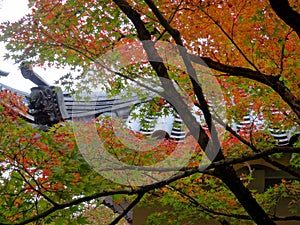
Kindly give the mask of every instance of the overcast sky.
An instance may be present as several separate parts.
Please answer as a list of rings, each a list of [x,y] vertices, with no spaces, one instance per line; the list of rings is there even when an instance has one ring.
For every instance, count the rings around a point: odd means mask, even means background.
[[[2,42],[0,42],[0,70],[2,70],[11,73],[6,77],[0,77],[0,83],[4,84],[23,91],[30,92],[31,87],[36,86],[31,82],[23,78],[17,64],[12,61],[3,61],[3,57],[6,51]],[[27,5],[27,0],[0,0],[0,22],[8,21],[15,21],[19,19],[24,15],[29,12]],[[57,79],[59,78],[59,74],[62,75],[66,73],[65,71],[60,71],[53,69],[45,71],[41,68],[35,68],[34,71],[44,78],[48,82],[51,84]]]

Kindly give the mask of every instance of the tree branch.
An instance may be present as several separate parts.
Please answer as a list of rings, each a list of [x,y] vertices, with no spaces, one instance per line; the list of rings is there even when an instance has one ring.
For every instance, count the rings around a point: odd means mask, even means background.
[[[300,39],[300,15],[297,11],[293,10],[291,6],[289,4],[288,0],[269,0],[269,2],[272,8],[280,19],[281,19],[294,30],[297,34]]]
[[[145,166],[124,166],[117,168],[116,167],[103,169],[98,171],[108,171],[112,170],[116,171],[121,170],[134,170],[154,172],[165,172],[180,171],[184,172],[188,171],[199,170],[200,173],[208,174],[212,175],[213,174],[208,171],[211,169],[217,168],[221,166],[240,164],[246,162],[262,158],[267,158],[268,160],[268,157],[274,154],[283,153],[298,153],[300,152],[300,148],[294,147],[276,147],[263,151],[259,151],[258,149],[258,153],[249,154],[238,158],[229,158],[213,162],[209,165],[205,164],[206,165],[200,165],[200,167],[183,167],[153,168]],[[293,171],[291,175],[296,176],[294,177],[299,177],[299,174],[295,171],[290,168]],[[268,162],[273,165],[272,161]],[[200,169],[202,168],[206,168],[204,170]],[[278,165],[274,163],[274,166]]]
[[[235,131],[232,128],[226,124],[220,119],[216,117],[213,117],[214,121],[215,120],[228,131],[236,138],[242,143],[249,147],[253,151],[257,154],[260,154],[261,152],[265,152],[264,153],[267,151],[262,151],[258,149],[250,142],[243,138]],[[262,157],[265,161],[278,168],[300,179],[300,173],[299,173],[291,168],[282,164],[279,162],[272,159],[267,156],[269,155],[262,155]],[[291,153],[295,153],[299,152],[300,149],[295,149],[295,151],[291,151]],[[287,148],[285,147],[277,147],[280,148]],[[275,153],[270,153],[273,154]]]
[[[55,206],[59,205],[51,199],[41,191],[39,190],[38,189],[40,185],[39,184],[32,175],[28,172],[27,172],[29,175],[33,180],[36,184],[37,185],[37,189],[33,187],[30,183],[21,172],[19,169],[17,171],[21,177],[22,177],[26,184],[30,186],[32,190],[33,190],[37,193],[41,195],[43,197],[49,202],[53,205]],[[26,170],[24,167],[25,171],[26,173]]]
[[[211,16],[206,12],[203,10],[201,11],[216,25],[229,40],[235,47],[240,53],[243,57],[255,70],[259,72],[258,66],[257,68],[256,66],[246,55],[242,50],[235,42],[232,36],[231,38],[230,36],[218,22]]]
[[[146,193],[142,193],[138,194],[137,198],[132,201],[130,205],[129,203],[129,205],[121,214],[110,223],[110,225],[114,225],[118,223],[133,207],[138,204],[144,195]]]
[[[264,160],[274,166],[287,173],[288,173],[297,178],[300,179],[300,173],[294,170],[290,167],[284,165],[279,162],[267,157],[263,157]],[[299,150],[298,151],[299,153]]]
[[[201,109],[203,112],[204,117],[210,131],[213,137],[216,132],[215,128],[213,125],[211,115],[209,109],[208,103],[207,103],[201,86],[196,75],[196,73],[190,60],[188,56],[187,51],[183,46],[184,46],[179,31],[173,28],[170,24],[164,17],[156,6],[152,0],[145,0],[146,3],[153,12],[161,24],[168,32],[174,39],[176,44],[180,46],[178,49],[183,60],[188,74],[191,80],[194,89],[195,95],[196,95],[199,102],[202,107]],[[215,146],[219,146],[218,142],[218,138],[214,138]]]
[[[208,136],[202,127],[198,123],[195,118],[190,111],[189,108],[175,88],[172,81],[171,81],[166,67],[154,46],[154,42],[151,41],[151,35],[145,26],[141,18],[140,14],[133,9],[126,0],[113,0],[123,12],[131,21],[134,25],[138,35],[139,40],[141,41],[149,59],[151,65],[157,74],[161,82],[164,89],[164,93],[167,100],[175,100],[170,102],[174,107],[182,118],[182,119],[189,129],[193,136],[198,142],[202,149],[205,149],[210,140]]]
[[[293,216],[279,217],[277,217],[277,216],[272,219],[275,221],[289,221],[293,220],[298,221],[300,220],[300,216]]]
[[[271,225],[275,224],[253,197],[250,191],[243,185],[232,166],[220,166],[214,171],[216,176],[218,176],[229,188],[232,191],[239,201],[256,223],[265,225],[269,224]],[[218,159],[225,159],[220,149],[220,146],[216,146],[218,143],[215,132],[211,132],[212,138],[211,140],[205,132],[203,135],[203,128],[199,124],[195,124],[195,119],[191,117],[191,113],[186,106],[182,99],[172,105],[175,107],[190,131],[203,150],[209,147],[207,153],[209,159],[211,157],[208,155],[218,150],[217,157],[213,156],[213,160]],[[130,6],[126,0],[113,0],[134,25],[140,40],[151,40],[151,36],[141,19],[139,14]],[[166,67],[154,47],[153,43],[143,43],[143,46],[149,58],[154,56],[155,62],[149,62],[160,78],[169,78]],[[179,32],[171,27],[169,23],[164,18],[151,0],[144,0],[152,10],[161,23],[172,36],[175,40],[176,44],[183,46],[181,41]],[[178,49],[183,59],[187,70],[193,84],[193,87],[200,104],[203,96],[202,88],[198,84],[194,78],[193,68],[190,61],[187,57],[186,53],[186,49],[183,47]],[[182,98],[174,88],[173,84],[168,81],[167,82],[162,79],[161,81],[166,91],[170,98]],[[206,118],[205,112],[206,105],[204,105],[204,112],[205,119],[208,125],[212,122],[211,120],[209,110]],[[200,129],[200,135],[194,132]],[[216,139],[217,143],[213,143]]]
[[[247,215],[235,214],[229,214],[213,210],[209,208],[202,206],[195,198],[184,192],[178,189],[178,188],[171,187],[169,188],[173,189],[182,195],[182,197],[184,197],[188,199],[195,207],[200,208],[200,211],[208,214],[212,217],[217,216],[215,215],[229,217],[234,218],[246,220],[250,220],[252,219],[251,217]]]
[[[233,76],[242,77],[257,81],[270,87],[288,104],[295,113],[300,120],[300,99],[295,96],[292,93],[284,84],[280,79],[279,81],[280,75],[273,76],[264,74],[260,72],[250,69],[241,67],[237,67],[224,64],[215,61],[207,57],[201,57],[193,54],[189,54],[190,59],[195,63],[205,66],[207,66],[215,70],[228,74],[228,76]]]
[[[92,195],[79,198],[66,203],[56,205],[43,212],[28,219],[21,221],[23,222],[11,224],[12,223],[0,223],[0,225],[24,225],[38,220],[39,219],[44,218],[49,215],[57,211],[62,210],[69,207],[75,206],[84,202],[86,202],[102,197],[110,196],[115,195],[129,195],[140,194],[145,193],[158,188],[163,187],[166,185],[176,181],[177,180],[190,176],[198,172],[198,169],[187,171],[173,176],[165,180],[152,184],[148,185],[135,189],[125,189],[121,190],[105,191],[97,193]]]

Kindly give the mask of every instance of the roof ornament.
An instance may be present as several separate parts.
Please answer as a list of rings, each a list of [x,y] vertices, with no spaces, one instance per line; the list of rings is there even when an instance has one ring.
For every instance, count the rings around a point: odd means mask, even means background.
[[[40,87],[43,86],[49,86],[49,84],[42,78],[36,73],[33,70],[31,65],[26,62],[22,62],[21,65],[20,69],[22,74],[25,79],[28,79],[35,84]]]
[[[31,88],[31,92],[29,97],[27,98],[28,102],[29,114],[33,115],[35,123],[39,125],[44,125],[51,126],[69,117],[69,116],[65,107],[63,94],[60,87],[51,86],[43,79],[39,75],[33,71],[32,66],[26,62],[22,62],[20,69],[22,74],[24,78],[29,80],[38,86]]]

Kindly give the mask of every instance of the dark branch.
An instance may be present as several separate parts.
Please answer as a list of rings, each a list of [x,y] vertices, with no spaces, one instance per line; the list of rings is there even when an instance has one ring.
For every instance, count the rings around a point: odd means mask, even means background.
[[[152,184],[144,186],[140,188],[134,189],[125,189],[121,190],[105,191],[101,192],[88,196],[76,199],[72,201],[54,206],[43,212],[19,223],[14,223],[14,225],[23,225],[36,221],[49,215],[57,211],[74,206],[75,206],[84,202],[86,202],[103,197],[115,195],[127,195],[142,194],[158,188],[162,187],[178,180],[192,175],[198,172],[198,168],[193,170],[187,171],[173,176],[165,180]],[[0,225],[13,225],[10,223],[0,223]]]
[[[191,80],[194,91],[201,106],[202,106],[201,109],[205,118],[205,120],[211,133],[216,133],[215,129],[212,123],[212,120],[208,105],[204,96],[204,94],[199,82],[192,64],[189,58],[186,49],[182,47],[184,46],[181,37],[180,32],[172,27],[170,24],[164,17],[152,0],[145,0],[145,1],[159,21],[162,26],[167,30],[170,35],[174,38],[175,42],[178,46],[183,46],[178,48],[178,49],[183,60],[188,74]],[[213,142],[218,142],[217,138]],[[219,144],[215,143],[215,146]],[[220,149],[215,149],[218,150]]]
[[[300,220],[300,216],[287,216],[285,217],[274,217],[273,220],[276,221],[289,221],[293,220],[298,221]]]
[[[256,150],[259,152],[257,153],[249,154],[242,157],[236,158],[229,158],[213,162],[209,165],[205,165],[198,167],[181,167],[183,168],[178,167],[158,168],[154,168],[143,166],[125,166],[117,168],[116,167],[110,168],[106,168],[98,171],[106,171],[115,170],[115,171],[122,170],[120,171],[127,170],[134,170],[154,172],[161,172],[180,171],[184,172],[188,171],[199,170],[200,173],[211,174],[208,170],[216,168],[221,166],[232,165],[238,164],[254,160],[262,158],[266,158],[269,159],[268,157],[274,154],[281,153],[298,153],[300,152],[300,148],[292,147],[276,147],[263,151]],[[279,169],[284,169],[282,164],[281,164],[276,161],[270,159],[268,162],[277,167],[279,163]],[[291,168],[288,169],[293,172],[291,172],[291,176],[292,175],[300,178],[298,173]],[[202,167],[206,169],[202,170],[201,169]],[[276,163],[271,163],[274,161]]]
[[[274,166],[287,173],[288,173],[293,176],[298,178],[299,180],[300,178],[300,173],[295,170],[292,168],[288,166],[286,166],[277,161],[274,160],[270,158],[264,157],[263,158],[264,160]]]
[[[211,217],[220,216],[230,217],[233,218],[246,220],[250,220],[252,219],[251,217],[247,215],[237,214],[229,214],[213,210],[209,208],[205,207],[201,204],[199,203],[197,199],[196,199],[190,195],[184,192],[179,189],[174,187],[170,187],[170,188],[179,193],[183,196],[181,197],[187,198],[190,202],[193,205],[198,208],[198,210],[207,214],[211,216]]]
[[[289,4],[288,0],[269,0],[271,6],[277,15],[279,17],[296,32],[300,39],[300,15],[297,11],[293,10],[291,6]]]
[[[167,100],[175,100],[170,104],[172,104],[182,118],[182,119],[189,129],[193,136],[198,142],[202,149],[206,149],[207,145],[209,142],[209,138],[204,130],[197,122],[195,118],[190,111],[187,105],[183,100],[182,96],[178,93],[170,79],[167,69],[162,59],[158,53],[154,46],[154,42],[151,41],[151,36],[150,32],[146,29],[145,25],[141,19],[140,14],[131,7],[127,1],[123,0],[113,0],[123,12],[131,21],[134,25],[138,35],[139,40],[145,42],[142,42],[144,48],[147,54],[150,64],[157,74],[161,82],[164,89],[164,93]]]
[[[135,201],[132,201],[130,205],[116,218],[110,223],[110,225],[114,225],[118,223],[135,205],[137,205],[144,195],[144,193],[142,193],[138,195],[136,199],[133,200]]]
[[[300,119],[300,100],[295,96],[292,93],[284,84],[283,82],[279,80],[280,74],[275,76],[264,74],[260,72],[252,70],[247,68],[231,66],[217,62],[207,57],[198,57],[200,56],[190,54],[189,56],[191,60],[195,63],[205,66],[206,65],[212,69],[228,74],[228,76],[233,76],[242,77],[257,81],[270,87],[287,103]]]

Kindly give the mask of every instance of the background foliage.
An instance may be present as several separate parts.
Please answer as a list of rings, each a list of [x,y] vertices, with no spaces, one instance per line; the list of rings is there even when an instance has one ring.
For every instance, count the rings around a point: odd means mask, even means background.
[[[81,155],[76,145],[71,124],[61,123],[44,132],[32,127],[17,116],[20,111],[26,111],[19,98],[11,93],[1,93],[1,122],[0,127],[1,173],[0,224],[25,224],[29,223],[44,224],[86,224],[89,207],[101,207],[102,197],[114,195],[116,204],[125,195],[132,203],[127,210],[139,203],[152,206],[157,204],[173,208],[149,218],[151,224],[173,223],[181,224],[187,221],[195,225],[199,218],[210,219],[226,224],[272,224],[279,220],[300,220],[297,208],[299,204],[299,140],[282,147],[278,146],[270,134],[270,128],[288,131],[292,137],[299,128],[300,108],[299,96],[300,92],[299,66],[300,6],[298,0],[226,1],[221,0],[199,1],[190,0],[176,1],[129,1],[121,0],[109,1],[37,0],[28,2],[32,12],[15,23],[2,23],[0,40],[6,43],[9,52],[5,57],[21,62],[25,60],[39,66],[69,67],[71,72],[58,81],[69,91],[88,90],[89,85],[96,86],[100,83],[107,93],[117,94],[125,90],[129,93],[140,83],[146,85],[153,82],[161,86],[167,96],[189,97],[196,108],[196,113],[204,115],[206,124],[200,126],[193,118],[192,110],[183,100],[179,105],[182,110],[179,114],[190,131],[201,128],[201,135],[193,137],[198,143],[198,149],[188,165],[168,180],[140,187],[119,185],[105,179],[90,168]],[[187,72],[174,68],[163,61],[159,63],[148,62],[132,64],[117,71],[109,71],[92,81],[86,72],[106,52],[131,43],[133,47],[137,40],[164,41],[184,46],[183,50],[178,52],[187,67]],[[199,84],[200,77],[195,77],[194,69],[204,62],[210,69],[213,76],[217,78],[224,94],[224,101],[228,111],[226,120],[221,123],[227,131],[217,158],[205,171],[199,171],[198,167],[204,148],[212,136],[213,130],[211,123],[208,102]],[[249,188],[253,174],[236,173],[236,165],[255,159],[260,159],[292,176],[291,180],[284,179],[260,193]],[[122,155],[125,162],[132,163],[132,158],[127,149],[113,136],[111,126],[98,126],[98,132],[111,137],[105,139],[110,151]],[[141,155],[133,162],[142,166],[155,160],[159,160],[177,144],[169,140],[156,149]],[[289,198],[287,207],[296,216],[282,217],[273,212],[275,205],[283,198]],[[248,114],[253,114],[254,122],[236,131],[234,126]],[[294,153],[289,165],[284,165],[277,159],[283,157],[284,153]],[[154,45],[144,46],[145,54],[156,54]],[[161,109],[161,100],[147,108]],[[187,96],[183,95],[173,87],[174,82]],[[127,130],[124,134],[130,139],[135,136]],[[104,69],[117,67],[100,64]],[[115,66],[123,59],[116,57]],[[116,217],[112,224],[118,222],[121,217]],[[135,138],[144,139],[138,133]],[[276,157],[268,157],[276,152]]]

